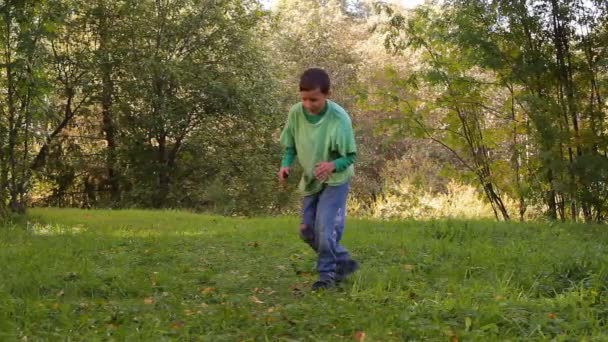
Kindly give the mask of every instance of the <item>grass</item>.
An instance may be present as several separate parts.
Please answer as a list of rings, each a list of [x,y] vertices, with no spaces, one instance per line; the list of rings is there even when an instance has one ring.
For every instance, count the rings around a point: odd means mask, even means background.
[[[608,232],[604,226],[500,223],[479,221],[384,222],[349,219],[344,242],[363,267],[339,288],[314,294],[308,289],[314,280],[315,254],[296,236],[297,218],[236,219],[169,211],[90,211],[67,209],[32,209],[27,226],[11,225],[0,227],[0,340],[49,340],[82,341],[110,340],[257,341],[325,341],[354,340],[377,341],[486,341],[504,340],[608,341]]]

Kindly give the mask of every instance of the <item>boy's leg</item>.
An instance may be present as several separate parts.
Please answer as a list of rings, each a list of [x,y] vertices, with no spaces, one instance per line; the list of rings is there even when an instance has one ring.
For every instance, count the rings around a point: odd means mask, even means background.
[[[300,226],[300,238],[304,241],[309,245],[317,252],[315,241],[315,222],[317,211],[317,207],[319,196],[316,194],[309,196],[305,196],[302,201],[301,223]]]
[[[354,272],[359,269],[359,265],[357,261],[353,260],[348,252],[340,243],[344,232],[346,213],[346,206],[343,211],[342,209],[336,217],[336,242],[337,246],[336,261],[336,274],[335,281],[341,281]]]
[[[336,216],[334,225],[336,232],[336,262],[339,264],[347,261],[351,259],[349,252],[340,244],[344,232],[345,222],[345,216],[346,208],[345,206],[339,210]]]
[[[349,183],[338,186],[327,186],[319,195],[315,225],[315,242],[318,254],[318,261],[317,266],[321,281],[326,280],[334,280],[336,276],[336,264],[339,259],[349,258],[348,253],[345,248],[339,245],[337,241],[338,237],[337,223],[343,222],[342,218],[345,210],[346,200],[349,188]]]

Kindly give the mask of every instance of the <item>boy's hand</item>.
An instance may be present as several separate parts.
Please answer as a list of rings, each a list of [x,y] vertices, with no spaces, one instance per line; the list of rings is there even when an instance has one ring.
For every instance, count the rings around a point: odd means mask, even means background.
[[[290,167],[281,167],[278,173],[279,180],[281,183],[285,183],[290,173]]]
[[[328,179],[331,174],[335,171],[335,163],[333,162],[322,162],[318,164],[317,165],[315,171],[315,177],[320,181],[324,181]]]

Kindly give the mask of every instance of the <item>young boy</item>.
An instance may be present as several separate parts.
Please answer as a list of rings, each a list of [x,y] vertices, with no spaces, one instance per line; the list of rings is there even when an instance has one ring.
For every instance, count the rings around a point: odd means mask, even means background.
[[[349,253],[340,243],[344,230],[347,197],[350,179],[354,174],[353,164],[356,156],[356,146],[350,118],[346,111],[328,98],[330,91],[330,80],[328,74],[322,69],[313,68],[305,71],[301,76],[299,87],[302,101],[291,108],[287,122],[281,134],[281,143],[286,149],[278,175],[280,181],[285,182],[296,155],[303,169],[303,174],[298,187],[303,193],[300,237],[318,253],[317,269],[319,273],[319,280],[312,285],[313,290],[330,288],[358,269],[358,263],[350,257]]]

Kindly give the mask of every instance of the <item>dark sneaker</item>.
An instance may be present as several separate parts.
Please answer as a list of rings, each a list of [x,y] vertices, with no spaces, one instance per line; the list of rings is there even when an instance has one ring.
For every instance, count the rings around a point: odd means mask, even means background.
[[[336,286],[336,284],[334,280],[328,279],[323,279],[315,282],[312,286],[312,291],[315,291],[323,289],[328,289]]]
[[[358,270],[359,266],[358,262],[352,259],[342,262],[337,265],[336,272],[336,281],[341,281],[348,277],[351,274]]]

